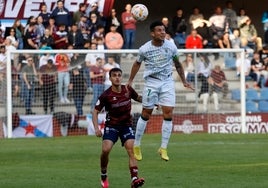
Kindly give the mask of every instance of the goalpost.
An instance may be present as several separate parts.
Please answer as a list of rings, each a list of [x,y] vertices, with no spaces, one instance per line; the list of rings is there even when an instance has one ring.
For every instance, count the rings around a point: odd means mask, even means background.
[[[243,62],[245,58],[245,53],[243,49],[192,49],[194,50],[178,49],[179,61],[183,62],[187,55],[191,55],[195,69],[192,83],[196,91],[190,91],[184,88],[175,70],[172,77],[175,79],[176,95],[176,105],[174,111],[174,131],[189,133],[193,132],[193,124],[198,124],[203,121],[202,118],[211,123],[216,122],[221,122],[223,118],[226,118],[226,114],[235,114],[241,117],[239,121],[239,132],[243,133],[247,133],[246,124],[245,93],[245,74],[242,70],[240,78],[236,76],[235,61],[236,57],[241,58]],[[6,107],[4,111],[1,115],[2,120],[7,124],[7,137],[12,139],[12,131],[14,127],[13,117],[15,113],[19,115],[25,115],[25,106],[23,84],[23,79],[20,71],[14,73],[14,66],[25,66],[28,55],[33,58],[38,74],[34,79],[34,94],[31,100],[32,109],[35,115],[45,115],[50,113],[48,108],[46,112],[44,109],[43,87],[39,84],[39,79],[42,74],[40,71],[40,65],[42,56],[47,55],[48,57],[45,61],[52,58],[54,63],[56,54],[64,54],[71,58],[68,72],[71,80],[72,70],[78,67],[80,73],[84,75],[87,82],[89,77],[85,61],[87,54],[92,57],[99,57],[103,58],[103,63],[107,63],[108,57],[113,56],[123,71],[123,84],[127,81],[133,63],[139,50],[15,50],[7,53],[6,73],[3,79],[1,90],[4,89],[3,100],[3,106]],[[203,56],[207,57],[211,64],[211,70],[218,64],[225,73],[229,86],[229,90],[225,99],[222,98],[222,94],[218,95],[219,108],[215,109],[213,94],[203,95],[208,97],[206,109],[204,110],[203,100],[199,93],[202,86],[197,70],[200,60]],[[63,84],[63,88],[68,86],[67,96],[69,102],[63,101],[59,98],[59,78],[58,72],[54,72],[56,79],[56,94],[54,100],[54,107],[52,113],[60,113],[77,114],[73,98],[74,92],[69,86]],[[87,86],[84,99],[83,111],[83,115],[90,114],[92,109],[90,107],[93,100],[93,95],[92,84],[86,82]],[[133,87],[140,95],[143,88],[143,80],[142,76],[144,67],[141,65],[141,69],[136,76],[134,80]],[[152,117],[151,124],[158,124],[161,117],[161,107],[154,111],[155,118]],[[231,91],[235,89],[239,89],[241,94],[239,101],[232,99]],[[132,108],[133,113],[141,113],[141,104],[134,102]],[[148,126],[147,133],[160,131],[153,126]],[[14,86],[18,86],[19,90],[18,96],[15,90]],[[194,122],[188,122],[189,117],[194,118]],[[232,67],[226,60],[232,60]],[[184,117],[182,122],[180,117]],[[241,69],[243,70],[243,63]],[[209,130],[202,130],[206,132]]]

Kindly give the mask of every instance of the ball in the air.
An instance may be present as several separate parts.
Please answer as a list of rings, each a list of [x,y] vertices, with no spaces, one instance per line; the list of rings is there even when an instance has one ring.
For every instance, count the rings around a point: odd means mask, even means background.
[[[135,20],[139,21],[143,21],[147,18],[149,13],[147,7],[145,5],[141,4],[136,4],[132,7],[131,11],[132,15],[133,16]]]

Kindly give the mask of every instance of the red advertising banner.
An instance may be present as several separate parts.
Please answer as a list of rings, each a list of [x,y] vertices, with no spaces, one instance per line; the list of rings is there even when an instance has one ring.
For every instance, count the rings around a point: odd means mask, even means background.
[[[216,133],[231,134],[241,133],[241,118],[240,114],[193,114],[185,115],[173,115],[173,133],[183,133],[187,134],[196,133],[202,133],[200,132],[214,134]],[[255,114],[247,114],[246,119],[246,129],[247,133],[254,134],[268,134],[268,113],[257,113]],[[161,133],[162,119],[162,115],[153,115],[146,128],[146,133]]]

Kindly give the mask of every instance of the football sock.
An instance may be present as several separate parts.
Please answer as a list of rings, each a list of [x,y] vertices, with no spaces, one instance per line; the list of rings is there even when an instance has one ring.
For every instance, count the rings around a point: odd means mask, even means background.
[[[132,181],[133,179],[138,177],[138,167],[136,166],[131,167],[129,168],[131,177]]]
[[[101,170],[101,180],[105,180],[107,177],[107,170]]]
[[[148,120],[143,119],[145,118],[140,117],[138,120],[136,129],[135,138],[134,144],[135,146],[139,146],[141,142],[142,137],[144,133],[144,131],[146,127]]]
[[[163,120],[162,127],[162,136],[161,147],[165,149],[166,149],[169,141],[170,135],[171,137],[172,127],[172,121],[171,119],[169,120]]]

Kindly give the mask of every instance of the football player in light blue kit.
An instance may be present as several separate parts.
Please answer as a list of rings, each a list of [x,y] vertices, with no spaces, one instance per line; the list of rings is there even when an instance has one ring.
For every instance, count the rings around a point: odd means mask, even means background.
[[[145,85],[143,90],[142,103],[143,107],[141,115],[137,123],[134,146],[134,155],[137,160],[142,160],[142,155],[140,146],[142,137],[148,121],[156,104],[157,105],[161,106],[163,115],[162,132],[162,138],[161,145],[158,151],[164,161],[168,161],[169,159],[167,152],[167,147],[172,130],[172,121],[173,111],[175,104],[175,88],[172,74],[173,66],[173,62],[184,86],[188,88],[193,89],[191,85],[186,81],[183,68],[181,64],[178,60],[178,52],[175,44],[165,39],[166,31],[165,33],[165,28],[161,21],[155,21],[150,26],[150,32],[152,39],[140,47],[137,59],[133,64],[127,85],[132,85],[135,76],[139,70],[142,62],[145,66],[144,75]]]

